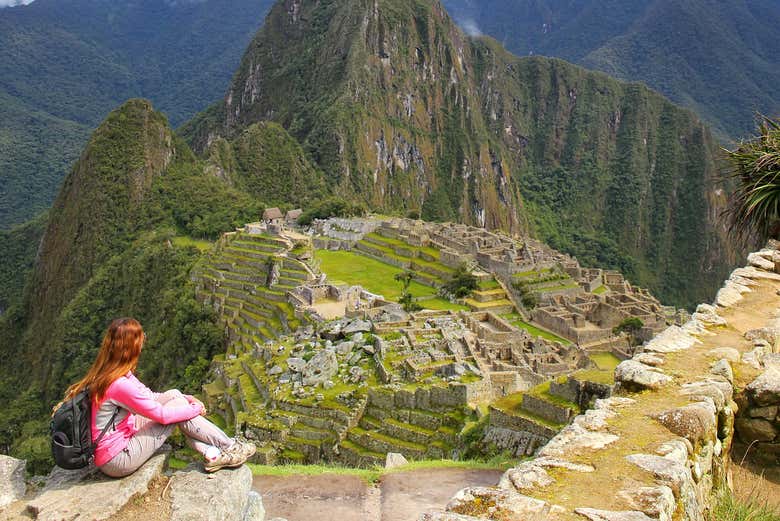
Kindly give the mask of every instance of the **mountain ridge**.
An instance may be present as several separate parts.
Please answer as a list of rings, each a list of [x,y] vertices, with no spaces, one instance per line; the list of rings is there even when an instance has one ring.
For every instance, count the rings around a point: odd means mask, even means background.
[[[668,300],[689,305],[705,298],[725,274],[730,257],[723,230],[714,222],[724,201],[717,180],[717,145],[699,119],[640,84],[625,84],[556,59],[512,56],[491,38],[470,39],[455,27],[440,2],[351,2],[349,6],[291,0],[277,4],[246,53],[223,100],[181,128],[197,151],[219,136],[230,137],[249,124],[267,119],[277,121],[294,135],[324,172],[331,188],[359,198],[378,211],[419,212],[427,220],[456,220],[470,224],[521,232],[531,229],[566,252],[585,256],[584,261],[621,268]],[[701,267],[694,282],[673,263],[681,251]],[[583,235],[586,243],[606,252],[599,257],[578,245]],[[687,161],[685,146],[701,162]],[[572,202],[560,198],[566,191]]]

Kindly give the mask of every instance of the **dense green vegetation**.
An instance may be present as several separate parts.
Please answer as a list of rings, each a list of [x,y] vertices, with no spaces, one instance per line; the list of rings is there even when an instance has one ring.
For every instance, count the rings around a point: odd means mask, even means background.
[[[26,6],[0,9],[0,167],[4,181],[0,186],[0,229],[22,222],[47,209],[56,194],[61,181],[87,141],[90,132],[115,106],[134,96],[149,97],[177,125],[221,96],[247,43],[261,24],[271,0],[209,0],[194,2],[127,1],[41,0]],[[215,10],[226,14],[214,17]]]
[[[0,230],[0,279],[0,317],[9,306],[18,302],[22,295],[24,284],[32,270],[35,257],[46,223],[46,214],[42,214],[26,224],[17,226],[5,231]]]
[[[730,231],[738,238],[751,243],[763,243],[767,238],[780,239],[780,121],[767,118],[759,125],[758,135],[742,143],[737,149],[727,152],[733,167],[731,175],[737,187],[731,198],[727,214],[730,218]]]
[[[780,98],[775,87],[780,80],[780,44],[775,34],[780,22],[780,4],[771,1],[727,2],[715,0],[697,0],[682,2],[631,0],[591,0],[573,3],[562,0],[444,0],[445,5],[459,23],[473,33],[479,30],[495,38],[518,56],[539,55],[559,57],[628,81],[642,81],[681,105],[691,108],[711,124],[722,139],[743,137],[753,129],[755,110],[772,115],[780,111]]]
[[[32,471],[43,472],[49,460],[47,410],[58,400],[65,387],[81,376],[92,362],[107,323],[116,316],[134,316],[143,323],[149,338],[138,370],[142,378],[153,387],[177,387],[190,392],[200,391],[211,358],[224,349],[222,330],[213,311],[197,302],[189,271],[202,256],[200,243],[191,236],[213,238],[219,233],[258,216],[263,206],[257,199],[206,173],[206,164],[196,160],[185,144],[173,135],[163,115],[153,111],[148,101],[132,100],[110,114],[93,135],[82,157],[72,170],[45,223],[38,221],[5,234],[8,240],[3,246],[9,255],[8,269],[27,269],[44,227],[46,232],[22,301],[9,299],[11,305],[0,320],[0,399],[5,405],[0,413],[0,449],[27,458]],[[14,297],[11,285],[7,295]]]

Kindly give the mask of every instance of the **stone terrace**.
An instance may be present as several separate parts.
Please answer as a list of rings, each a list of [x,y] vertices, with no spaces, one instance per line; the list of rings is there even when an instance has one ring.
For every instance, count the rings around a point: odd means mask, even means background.
[[[538,452],[536,458],[507,471],[497,486],[465,489],[455,495],[445,511],[422,514],[423,521],[530,520],[680,520],[703,521],[710,509],[713,490],[725,482],[729,463],[728,456],[734,436],[735,413],[740,409],[735,402],[755,408],[741,414],[741,424],[765,422],[771,429],[739,431],[744,442],[756,441],[772,455],[780,438],[765,416],[768,410],[780,403],[780,358],[777,354],[780,337],[780,253],[773,247],[747,257],[751,266],[735,270],[718,294],[714,305],[701,305],[691,319],[682,326],[670,326],[645,345],[642,352],[620,364],[614,374],[620,390],[614,397],[597,401],[595,408],[578,417]],[[735,389],[747,389],[748,397],[735,393]]]

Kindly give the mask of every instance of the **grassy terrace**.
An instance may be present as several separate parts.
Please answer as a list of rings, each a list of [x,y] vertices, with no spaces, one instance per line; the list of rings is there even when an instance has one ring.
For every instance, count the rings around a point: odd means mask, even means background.
[[[554,422],[525,410],[522,407],[523,398],[526,393],[520,392],[505,396],[492,404],[493,407],[509,415],[523,418],[537,424],[556,430],[561,429],[563,425]],[[527,391],[530,393],[534,392],[534,389]],[[549,390],[549,381],[547,384]]]
[[[614,371],[621,360],[611,353],[607,352],[591,353],[588,357],[595,363],[596,368],[590,369],[586,369],[575,372],[572,376],[580,380],[584,380],[609,385],[614,384]]]
[[[549,331],[542,329],[537,326],[524,321],[520,315],[514,313],[502,315],[502,318],[506,319],[510,324],[518,328],[526,330],[531,334],[551,341],[559,342],[565,345],[570,345],[572,342],[557,335]]]
[[[402,269],[353,252],[341,251],[317,250],[314,255],[320,262],[320,269],[328,275],[328,279],[333,283],[343,283],[351,285],[360,285],[368,291],[381,295],[390,300],[395,301],[401,296],[402,284],[394,279],[396,274],[403,273]],[[443,310],[456,310],[467,309],[463,306],[453,304],[441,298],[436,296],[436,289],[422,284],[416,281],[411,282],[410,291],[413,296],[419,299],[418,303],[426,309]]]
[[[177,236],[172,239],[173,245],[179,247],[192,247],[197,248],[200,252],[204,252],[209,250],[213,247],[214,243],[210,241],[200,239],[196,239],[188,236]]]

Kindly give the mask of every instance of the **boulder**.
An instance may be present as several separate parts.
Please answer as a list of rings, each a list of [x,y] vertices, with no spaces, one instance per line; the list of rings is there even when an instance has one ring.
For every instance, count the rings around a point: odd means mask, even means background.
[[[621,491],[617,495],[627,501],[631,508],[642,512],[659,521],[671,521],[676,508],[676,501],[672,490],[666,486],[657,486],[653,487],[641,487],[634,489]]]
[[[700,402],[665,411],[657,416],[658,421],[673,433],[689,440],[694,446],[700,442],[715,438],[717,425],[717,414],[715,408],[712,404],[705,402]]]
[[[733,383],[734,376],[732,368],[728,360],[724,358],[712,364],[711,369],[711,373],[717,375],[722,376],[731,383]]]
[[[351,322],[343,329],[343,333],[346,335],[357,333],[366,333],[371,332],[372,326],[371,322],[366,320],[359,320],[359,319]]]
[[[161,475],[166,457],[166,454],[157,454],[130,476],[120,479],[106,477],[93,466],[71,472],[56,467],[50,475],[46,485],[39,495],[27,503],[27,511],[36,519],[42,521],[68,521],[78,519],[101,520],[109,518],[117,512],[134,496],[146,493],[152,480]]]
[[[724,359],[732,363],[740,361],[740,354],[738,350],[734,348],[724,347],[713,349],[707,352],[707,356],[714,359]]]
[[[350,341],[346,341],[338,344],[335,349],[338,354],[345,355],[351,352],[355,345],[355,343]]]
[[[173,475],[170,483],[171,505],[171,521],[263,521],[265,514],[261,498],[256,494],[250,494],[252,483],[252,472],[245,465],[235,469],[224,469],[214,473],[207,474],[193,467]]]
[[[404,466],[408,464],[407,460],[402,454],[398,453],[387,453],[386,456],[385,468],[390,469]]]
[[[303,368],[301,372],[303,385],[310,386],[315,386],[331,379],[337,374],[339,367],[337,357],[333,351],[326,350],[322,350],[315,355]]]
[[[633,454],[625,457],[629,462],[650,473],[661,483],[670,487],[675,495],[677,497],[684,486],[693,482],[690,469],[685,465],[668,458],[660,456],[644,454]]]
[[[749,254],[747,258],[748,265],[758,268],[769,271],[775,271],[775,263],[771,259],[766,257],[760,252],[755,252]]]
[[[283,373],[283,371],[282,367],[278,365],[275,365],[268,370],[268,375],[272,376],[277,375]]]
[[[574,510],[576,513],[589,519],[592,521],[656,521],[656,520],[639,511],[608,511],[589,508],[578,508]]]
[[[475,506],[479,506],[478,510],[485,509],[484,505],[491,505],[491,513],[494,519],[554,519],[565,511],[562,507],[550,504],[545,501],[523,495],[511,490],[482,487],[471,487],[459,491],[447,505],[448,511],[460,514],[470,514],[475,511]]]
[[[303,358],[295,357],[290,357],[287,361],[288,368],[292,371],[298,373],[302,372],[307,363]]]
[[[25,478],[26,462],[9,456],[0,455],[0,508],[22,498],[26,491]]]
[[[766,406],[780,404],[780,368],[772,366],[756,379],[747,386],[747,392],[758,406]]]
[[[615,381],[630,390],[657,389],[671,382],[672,378],[662,372],[658,369],[641,363],[634,360],[625,360],[619,364],[615,370]]]

